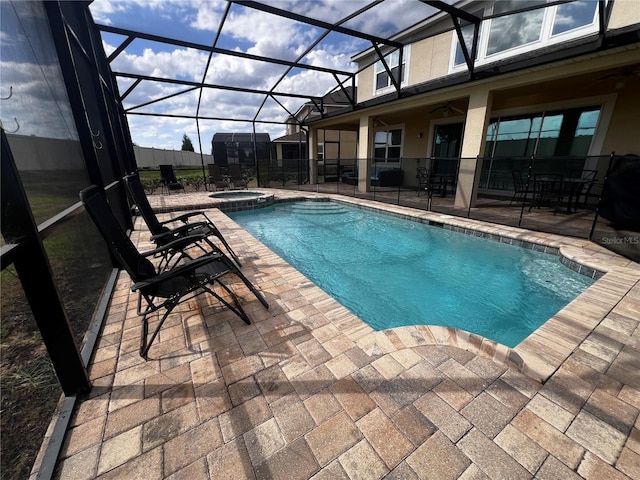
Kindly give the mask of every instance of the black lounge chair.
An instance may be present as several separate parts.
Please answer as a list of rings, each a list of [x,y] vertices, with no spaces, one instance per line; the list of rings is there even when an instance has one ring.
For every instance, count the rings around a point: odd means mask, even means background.
[[[214,186],[216,191],[219,189],[225,189],[229,188],[229,182],[224,179],[220,170],[219,165],[215,164],[208,164],[209,179],[209,183]]]
[[[240,164],[229,164],[228,166],[231,183],[234,189],[238,188],[242,188],[246,189],[248,185],[244,177],[243,177]]]
[[[182,183],[177,178],[174,170],[173,165],[167,164],[162,164],[164,165],[159,165],[161,178],[161,183],[164,194],[165,190],[169,195],[172,190],[181,190],[186,193],[185,189]]]
[[[217,237],[237,264],[241,266],[239,259],[222,234],[204,212],[200,211],[189,212],[167,221],[161,222],[158,220],[150,204],[137,174],[126,175],[124,179],[132,198],[149,229],[151,234],[151,240],[159,246],[165,245],[173,241],[178,238],[188,235],[199,235],[206,238],[213,236]],[[189,222],[191,217],[202,216],[205,220],[201,221]],[[172,228],[166,225],[175,222],[182,222],[182,225]],[[217,246],[213,248],[217,251]],[[207,242],[211,246],[211,242]]]
[[[251,321],[240,304],[234,292],[222,281],[222,277],[228,274],[235,274],[267,309],[268,304],[262,295],[238,269],[229,258],[220,252],[210,253],[194,259],[188,259],[168,270],[158,272],[148,257],[156,255],[159,250],[175,247],[169,245],[144,253],[140,253],[122,229],[111,209],[97,186],[93,185],[80,192],[80,198],[91,218],[107,243],[114,258],[133,280],[132,292],[138,292],[137,314],[142,316],[142,327],[139,354],[146,359],[149,350],[167,317],[176,306],[206,292],[213,296],[249,325]],[[165,312],[149,338],[148,315],[164,308]],[[213,289],[218,284],[225,292],[221,295],[216,293]],[[223,295],[231,299],[231,304]],[[178,243],[185,240],[179,238]]]

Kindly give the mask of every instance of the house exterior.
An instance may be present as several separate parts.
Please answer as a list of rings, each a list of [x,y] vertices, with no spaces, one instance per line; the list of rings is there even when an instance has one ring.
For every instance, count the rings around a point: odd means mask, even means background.
[[[276,147],[276,155],[278,160],[287,159],[308,159],[307,127],[304,127],[305,122],[320,118],[324,115],[340,111],[354,104],[356,99],[356,89],[348,87],[343,90],[332,91],[323,96],[320,102],[305,102],[295,114],[287,118],[286,135],[273,140]],[[327,129],[319,129],[316,134],[315,154],[313,158],[323,162],[325,159],[336,160],[340,158],[348,158],[355,159],[357,155],[357,132],[350,129],[344,130],[338,127]]]
[[[358,139],[359,191],[367,191],[372,160],[400,166],[404,171],[405,186],[417,185],[416,173],[418,168],[432,163],[431,157],[456,159],[457,184],[455,206],[474,206],[478,192],[511,194],[512,190],[510,175],[513,169],[526,167],[514,160],[534,157],[550,168],[564,170],[597,169],[602,180],[610,154],[636,154],[640,153],[640,28],[640,4],[632,0],[610,2],[584,1],[563,4],[507,1],[499,2],[465,1],[454,4],[451,12],[441,12],[393,37],[403,48],[394,50],[371,48],[352,56],[358,64],[356,107],[308,121],[311,158],[322,158],[324,152],[318,149],[323,132],[337,127],[355,132]]]

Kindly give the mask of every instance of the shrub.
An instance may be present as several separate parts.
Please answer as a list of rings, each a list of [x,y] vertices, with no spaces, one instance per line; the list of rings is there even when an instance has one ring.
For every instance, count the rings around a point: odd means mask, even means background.
[[[196,191],[199,191],[200,187],[204,184],[204,180],[202,176],[203,175],[190,175],[192,176],[187,176],[183,178],[184,183],[189,186],[193,187]]]
[[[161,180],[156,178],[140,178],[144,191],[148,194],[152,194],[155,190],[161,186]]]

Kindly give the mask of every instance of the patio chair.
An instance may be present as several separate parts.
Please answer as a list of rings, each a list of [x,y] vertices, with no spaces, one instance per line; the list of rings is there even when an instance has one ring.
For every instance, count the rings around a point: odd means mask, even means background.
[[[172,244],[141,254],[121,227],[99,188],[93,185],[80,192],[80,198],[85,208],[108,245],[113,256],[121,268],[125,269],[134,283],[131,290],[138,293],[137,314],[142,316],[141,336],[139,353],[145,359],[165,320],[177,305],[192,299],[203,293],[208,293],[218,300],[246,323],[251,323],[234,292],[222,280],[225,275],[232,274],[239,278],[260,302],[268,309],[268,304],[262,295],[226,256],[219,252],[206,254],[194,259],[188,259],[168,270],[158,271],[147,257],[156,255],[158,250],[172,248]],[[164,308],[164,313],[149,336],[149,315]],[[213,290],[217,285],[224,291],[220,294]]]
[[[159,165],[161,178],[161,182],[163,193],[166,192],[169,194],[174,190],[181,190],[186,193],[185,189],[182,183],[176,177],[173,165],[167,164]]]
[[[590,196],[592,188],[596,184],[597,180],[597,176],[598,170],[586,169],[588,170],[575,170],[570,173],[570,178],[580,178],[586,181],[584,184],[576,199],[576,205],[580,205],[580,198],[584,197],[581,208],[586,208],[587,203]]]
[[[247,182],[243,176],[242,173],[240,164],[229,164],[228,166],[229,170],[229,174],[232,186],[234,189],[239,188],[247,188]]]
[[[420,196],[420,193],[424,191],[427,192],[428,196],[431,197],[432,191],[431,170],[424,167],[418,167],[416,177],[418,181],[418,196]]]
[[[221,189],[225,189],[229,188],[229,181],[225,180],[221,173],[219,165],[215,164],[207,164],[209,175],[208,179],[210,184],[214,185],[216,192],[219,188]]]
[[[554,208],[554,213],[560,201],[562,194],[562,175],[558,174],[545,174],[534,174],[533,191],[533,198],[529,209],[529,213],[534,207],[538,208],[539,210],[541,206],[548,206]]]
[[[522,174],[520,170],[512,170],[512,176],[514,192],[509,205],[511,206],[513,202],[517,199],[519,200],[524,199],[525,202],[528,193],[527,188],[527,182],[523,179]]]
[[[222,234],[205,213],[201,211],[188,212],[173,219],[162,222],[158,220],[150,204],[137,174],[131,174],[124,177],[125,183],[132,198],[151,233],[151,240],[159,247],[166,245],[181,237],[197,235],[203,237],[204,242],[215,250],[219,249],[206,239],[212,235],[218,238],[228,252],[237,264],[241,266],[239,259]],[[189,222],[192,217],[203,216],[203,221]],[[167,225],[180,222],[183,224],[172,228]]]

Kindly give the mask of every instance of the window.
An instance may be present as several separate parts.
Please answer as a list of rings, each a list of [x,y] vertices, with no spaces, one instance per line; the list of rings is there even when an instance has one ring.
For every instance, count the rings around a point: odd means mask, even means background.
[[[510,156],[527,157],[532,155],[541,156],[586,156],[588,152],[598,119],[600,107],[584,107],[552,112],[545,112],[513,117],[492,119],[487,132],[485,156],[498,157]]]
[[[542,31],[542,24],[546,9],[538,9],[519,13],[496,18],[490,20],[490,28],[486,56],[488,56],[511,49],[529,44],[540,39]],[[493,10],[494,14],[504,13],[519,8],[524,8],[546,3],[543,1],[535,0],[531,1],[515,0],[503,0],[495,3]]]
[[[317,160],[322,161],[324,160],[324,145],[323,143],[319,143],[317,146]]]
[[[374,137],[374,162],[395,162],[399,161],[401,156],[402,136],[402,129],[376,130]]]
[[[399,50],[397,50],[385,56],[384,59],[395,80],[402,84],[405,82],[406,57],[407,51],[404,52],[403,56],[402,69],[399,64],[400,57]],[[375,91],[379,93],[392,87],[393,83],[381,60],[375,63]]]
[[[480,186],[487,188],[497,188],[493,180],[514,168],[522,168],[518,158],[537,157],[536,165],[543,166],[546,171],[558,173],[568,173],[572,170],[583,168],[585,159],[588,154],[600,113],[600,106],[590,106],[556,111],[544,112],[508,117],[501,117],[492,119],[487,131],[485,153],[485,157],[490,157],[489,161],[484,162]],[[565,159],[561,162],[557,162],[557,157],[574,157],[574,159]]]
[[[473,24],[464,24],[467,22],[461,21],[461,31],[464,41],[466,47],[470,56],[471,54],[472,46],[473,42],[474,26]],[[459,42],[456,42],[456,47],[454,65],[458,65],[465,64],[465,60],[463,52]],[[471,14],[476,16],[482,18],[484,12],[484,8],[479,10],[471,11]],[[476,52],[476,60],[478,57],[478,52]],[[454,37],[458,37],[454,33]]]
[[[530,7],[545,6],[545,0],[498,0],[487,5],[484,9],[469,12],[479,17],[503,14],[508,14],[485,20],[480,24],[476,64],[481,65],[539,48],[589,34],[597,30],[598,0],[579,0],[571,2],[551,5],[547,7],[509,14],[508,12]],[[457,35],[454,34],[451,63],[453,72],[466,67]],[[472,46],[474,26],[462,23],[462,35],[469,52]]]
[[[594,23],[597,11],[597,0],[581,0],[574,3],[562,4],[557,6],[552,31],[552,35],[556,35],[573,30],[578,28],[587,26]]]

